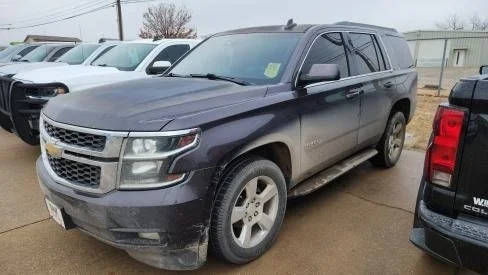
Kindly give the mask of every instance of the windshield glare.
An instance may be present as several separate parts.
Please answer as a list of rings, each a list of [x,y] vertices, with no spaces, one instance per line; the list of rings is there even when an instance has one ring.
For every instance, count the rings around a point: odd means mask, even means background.
[[[115,47],[94,61],[91,65],[100,66],[114,67],[122,71],[131,71],[135,70],[142,61],[157,45],[155,44],[128,43],[115,46]]]
[[[212,37],[196,48],[172,69],[170,73],[181,75],[200,74],[214,74],[220,76],[231,77],[246,81],[255,84],[275,84],[280,82],[281,77],[298,42],[302,35],[299,33],[253,33],[251,34],[236,34]]]
[[[9,47],[0,52],[0,58],[3,58],[8,56],[14,52],[21,47],[23,46],[21,45],[12,45],[14,46],[9,46]]]
[[[62,62],[67,63],[71,65],[75,65],[83,63],[87,57],[91,55],[100,45],[96,44],[83,44],[75,47],[64,54],[55,61],[58,62]]]
[[[55,47],[56,46],[50,45],[41,45],[30,52],[20,59],[20,61],[29,62],[38,62],[43,61],[46,57]]]

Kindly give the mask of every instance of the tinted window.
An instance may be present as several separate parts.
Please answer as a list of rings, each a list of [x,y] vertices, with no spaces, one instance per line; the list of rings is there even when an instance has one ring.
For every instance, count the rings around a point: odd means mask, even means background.
[[[63,55],[71,49],[73,48],[71,47],[66,47],[64,48],[59,49],[49,58],[48,62],[52,62],[56,60],[61,56]]]
[[[85,61],[85,59],[95,51],[100,45],[96,44],[81,44],[68,51],[68,52],[56,60],[56,62],[62,62],[67,63],[71,65],[78,64],[80,64]]]
[[[26,55],[38,47],[39,46],[30,46],[28,47],[27,47],[19,52],[18,55],[20,55],[22,57]]]
[[[182,44],[180,45],[173,45],[169,46],[162,50],[154,60],[153,62],[158,61],[168,61],[172,64],[178,59],[185,53],[189,50],[190,50],[190,46],[186,44]]]
[[[303,34],[299,33],[249,33],[247,34],[236,34],[216,36],[209,39],[198,46],[176,65],[171,71],[171,73],[186,75],[195,74],[206,74],[210,73],[222,76],[231,77],[257,84],[270,84],[279,83],[291,56],[299,40]]]
[[[356,74],[364,74],[381,71],[380,62],[375,47],[373,36],[369,34],[349,33],[352,45],[354,54],[356,59],[356,67],[357,71]]]
[[[378,40],[376,36],[373,36],[374,46],[375,44],[375,49],[377,53],[379,61],[380,67],[380,71],[384,70],[388,70],[390,69],[386,56],[383,51],[379,45]]]
[[[311,48],[303,65],[302,70],[303,73],[307,73],[310,69],[313,64],[338,64],[339,66],[341,78],[348,77],[349,75],[348,62],[344,44],[341,33],[329,33],[321,35],[317,38]]]
[[[407,43],[404,38],[400,37],[391,36],[387,35],[385,43],[386,43],[393,65],[397,68],[404,69],[410,68],[414,66],[413,60]]]
[[[106,53],[93,62],[92,61],[92,65],[114,67],[120,70],[125,71],[134,71],[137,67],[146,57],[157,45],[155,44],[128,43],[118,45],[111,50]]]

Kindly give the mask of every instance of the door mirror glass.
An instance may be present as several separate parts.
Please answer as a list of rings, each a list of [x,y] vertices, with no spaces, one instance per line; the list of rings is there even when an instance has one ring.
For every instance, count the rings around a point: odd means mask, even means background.
[[[305,86],[309,84],[321,82],[339,80],[340,78],[340,72],[338,64],[313,64],[310,69],[308,73],[303,73],[300,75],[299,82],[301,86]]]
[[[12,58],[12,61],[19,61],[22,57],[22,56],[18,54],[16,55]]]
[[[152,66],[148,68],[148,73],[151,74],[161,74],[166,71],[170,66],[171,68],[171,62],[167,61],[155,61]]]
[[[479,71],[481,75],[482,73],[482,75],[484,74],[488,74],[488,65],[483,65],[485,66],[481,66]]]

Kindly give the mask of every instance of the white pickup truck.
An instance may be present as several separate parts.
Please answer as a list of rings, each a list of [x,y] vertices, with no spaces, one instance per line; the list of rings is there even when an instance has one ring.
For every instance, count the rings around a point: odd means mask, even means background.
[[[51,57],[45,61],[33,62],[19,62],[0,67],[0,76],[6,76],[11,77],[21,72],[27,72],[33,70],[42,68],[55,67],[70,65],[88,65],[97,58],[116,45],[120,42],[107,42],[102,44],[88,43],[79,44],[73,48],[69,47],[60,47],[55,53],[51,54]]]
[[[40,111],[50,98],[62,94],[76,92],[97,86],[129,80],[145,78],[162,73],[176,61],[193,47],[201,41],[192,39],[166,39],[154,41],[155,40],[140,40],[123,42],[91,62],[89,66],[77,65],[37,69],[19,73],[11,78],[0,76],[0,126],[6,130],[15,133],[25,142],[32,145],[39,145],[39,137],[38,124]]]

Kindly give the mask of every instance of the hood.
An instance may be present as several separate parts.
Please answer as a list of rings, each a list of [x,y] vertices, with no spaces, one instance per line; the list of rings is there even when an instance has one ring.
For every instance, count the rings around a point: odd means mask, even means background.
[[[148,77],[144,72],[126,71],[121,71],[116,68],[110,67],[91,66],[81,65],[73,65],[69,66],[45,68],[19,73],[14,78],[22,82],[29,83],[62,83],[68,87],[70,93],[90,88],[101,85],[133,79]]]
[[[266,86],[241,86],[230,82],[202,79],[154,77],[149,79],[124,82],[102,86],[77,93],[59,96],[51,100],[43,110],[44,114],[56,121],[78,126],[98,129],[118,131],[159,131],[169,122],[176,118],[242,102],[255,98],[265,97]]]
[[[19,63],[14,63],[4,66],[0,67],[0,76],[3,75],[14,75],[21,72],[26,72],[32,70],[43,68],[52,67],[64,66],[68,65],[67,63],[55,62],[33,62],[29,63],[25,62],[21,62]]]

